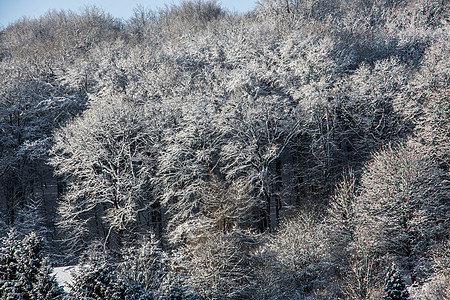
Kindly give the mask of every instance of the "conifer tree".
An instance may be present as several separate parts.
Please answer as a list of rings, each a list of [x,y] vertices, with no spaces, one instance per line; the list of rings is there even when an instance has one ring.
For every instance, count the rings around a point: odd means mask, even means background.
[[[129,282],[134,285],[140,285],[143,290],[153,293],[158,290],[167,272],[167,258],[165,254],[159,246],[159,242],[152,234],[152,240],[143,244],[141,248],[129,248],[124,251],[122,262],[118,266],[118,272]]]
[[[382,297],[382,300],[404,300],[409,299],[409,294],[407,290],[403,278],[394,262],[391,267],[386,276],[385,283],[385,289],[386,295]]]
[[[42,243],[35,233],[30,233],[21,241],[17,239],[16,234],[14,230],[10,230],[7,237],[3,238],[1,242],[2,246],[0,250],[0,297],[3,299],[58,299],[62,297],[63,293],[62,288],[58,286],[55,277],[50,274],[52,270],[47,258],[44,255]]]
[[[17,258],[15,255],[15,251],[19,246],[19,242],[15,238],[15,233],[12,229],[5,238],[3,238],[2,242],[2,246],[0,250],[0,294],[1,298],[7,299],[19,294],[19,289],[16,280],[16,275],[18,271],[18,265]]]
[[[115,264],[99,263],[94,263],[94,264],[81,267],[79,271],[74,274],[74,280],[71,286],[72,295],[77,299],[109,299],[113,300],[126,299],[130,300],[141,299],[150,299],[141,290],[139,286],[132,286],[117,273]]]

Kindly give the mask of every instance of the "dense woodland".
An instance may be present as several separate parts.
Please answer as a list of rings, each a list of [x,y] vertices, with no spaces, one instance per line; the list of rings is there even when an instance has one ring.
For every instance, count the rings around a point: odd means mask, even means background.
[[[265,0],[245,16],[227,11],[214,1],[189,1],[154,11],[138,6],[130,20],[120,20],[94,7],[79,12],[51,11],[37,19],[21,19],[0,30],[0,237],[0,292],[2,299],[47,299],[51,298],[104,299],[381,299],[450,299],[450,6],[448,0]],[[83,270],[77,273],[70,294],[65,294],[48,275],[51,265],[79,264]],[[39,272],[20,277],[16,273],[26,274],[28,260]],[[401,287],[401,297],[393,297],[392,287]]]

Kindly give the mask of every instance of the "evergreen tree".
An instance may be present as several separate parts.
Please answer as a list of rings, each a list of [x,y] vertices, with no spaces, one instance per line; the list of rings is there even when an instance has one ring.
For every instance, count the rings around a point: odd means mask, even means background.
[[[194,296],[188,291],[188,287],[184,283],[184,278],[175,272],[180,266],[180,262],[177,255],[169,256],[165,251],[161,249],[160,242],[155,235],[151,232],[149,241],[142,244],[140,248],[134,247],[128,248],[123,251],[121,261],[118,265],[116,272],[120,276],[127,281],[129,285],[139,288],[145,294],[140,298],[181,300],[182,299],[190,299]]]
[[[15,238],[15,233],[12,229],[8,234],[2,241],[2,246],[0,250],[0,294],[1,298],[6,299],[12,298],[15,296],[19,297],[18,284],[16,287],[16,275],[18,272],[18,265],[17,258],[15,254],[16,249],[19,247],[19,242]]]
[[[117,272],[130,283],[135,286],[140,285],[143,290],[153,294],[157,292],[168,272],[168,268],[167,263],[168,257],[162,250],[159,245],[159,241],[152,234],[151,238],[151,242],[146,242],[139,248],[134,247],[126,249],[123,254],[122,261],[118,266]]]
[[[382,300],[404,300],[409,299],[409,294],[407,290],[403,278],[394,262],[386,276],[385,283],[385,289],[386,295],[382,297]]]
[[[35,233],[31,233],[24,237],[23,241],[19,241],[14,230],[10,230],[7,237],[3,238],[0,253],[0,295],[2,299],[57,299],[62,297],[63,293],[62,288],[58,286],[55,277],[50,274],[52,270],[47,258],[44,255],[42,243]]]
[[[129,300],[142,299],[149,299],[149,297],[141,291],[140,286],[133,286],[119,276],[116,270],[116,264],[99,263],[97,264],[83,266],[79,271],[74,274],[74,280],[72,286],[71,284],[72,295],[76,299],[109,299],[114,300],[125,299]]]

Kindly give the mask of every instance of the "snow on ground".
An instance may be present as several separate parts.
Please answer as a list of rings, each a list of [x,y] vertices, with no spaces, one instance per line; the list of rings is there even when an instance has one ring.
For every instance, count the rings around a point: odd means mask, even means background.
[[[52,275],[55,275],[57,281],[59,285],[63,287],[66,292],[69,291],[69,284],[72,283],[72,277],[71,273],[78,270],[78,266],[74,265],[76,266],[69,266],[57,267],[53,269],[53,271]]]

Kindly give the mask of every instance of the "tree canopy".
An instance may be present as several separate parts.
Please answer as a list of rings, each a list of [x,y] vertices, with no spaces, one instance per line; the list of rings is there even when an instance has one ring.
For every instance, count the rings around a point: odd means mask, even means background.
[[[77,292],[97,276],[118,284],[111,294],[133,293],[138,278],[144,278],[138,292],[146,297],[241,298],[381,299],[386,271],[394,262],[403,276],[411,298],[442,294],[449,276],[436,253],[445,253],[450,224],[449,177],[449,1],[440,0],[263,0],[248,14],[236,14],[223,9],[216,1],[186,1],[154,11],[139,6],[130,20],[120,20],[92,6],[81,12],[51,11],[37,19],[22,19],[0,30],[0,231],[5,237],[13,226],[21,237],[32,230],[46,241],[51,259],[60,264],[85,264],[86,274],[80,274]],[[88,263],[83,259],[92,246],[102,253],[102,262]],[[151,245],[151,256],[139,256],[127,266],[130,254],[141,251],[139,245]],[[140,264],[149,264],[152,272],[144,273]]]

